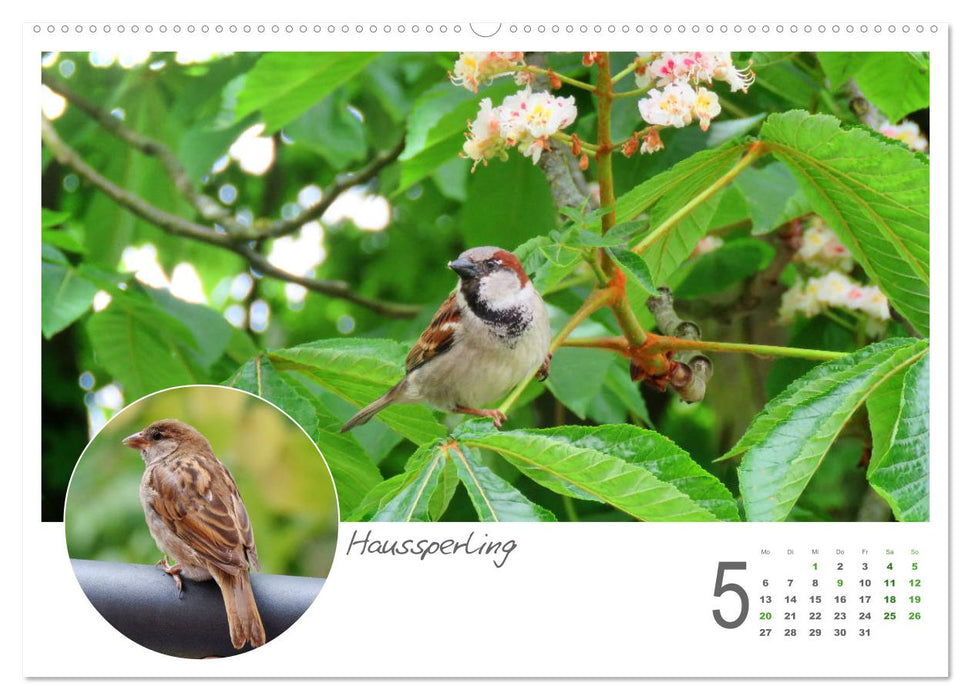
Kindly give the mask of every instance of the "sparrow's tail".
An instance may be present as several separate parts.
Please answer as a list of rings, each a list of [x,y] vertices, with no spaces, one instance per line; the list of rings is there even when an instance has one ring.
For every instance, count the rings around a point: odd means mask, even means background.
[[[394,402],[397,398],[403,385],[404,379],[386,393],[365,407],[355,415],[342,427],[340,432],[344,433],[357,426],[366,423],[376,414]]]
[[[266,635],[253,593],[248,572],[243,572],[234,575],[213,567],[212,573],[222,592],[228,619],[231,641],[235,649],[241,649],[248,641],[253,648],[266,643]]]

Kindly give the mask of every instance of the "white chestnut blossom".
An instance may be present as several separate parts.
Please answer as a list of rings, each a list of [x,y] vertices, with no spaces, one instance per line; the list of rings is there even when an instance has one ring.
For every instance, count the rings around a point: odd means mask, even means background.
[[[537,163],[544,150],[549,149],[549,138],[575,121],[577,114],[574,98],[556,96],[546,92],[533,92],[528,86],[513,95],[507,96],[499,107],[493,109],[490,100],[486,99],[480,103],[480,110],[475,121],[470,123],[466,142],[463,148],[466,156],[478,162],[502,154],[507,147],[518,147],[521,152]]]
[[[694,115],[693,110],[697,97],[696,93],[688,84],[681,82],[667,84],[662,90],[651,89],[646,97],[638,101],[638,108],[643,119],[650,125],[683,127],[691,123]]]
[[[928,141],[921,133],[917,124],[908,120],[904,120],[899,124],[895,125],[886,120],[877,130],[886,137],[900,141],[904,143],[912,150],[926,153],[928,149]]]
[[[726,52],[664,52],[650,62],[646,75],[656,81],[656,86],[661,87],[678,82],[685,82],[696,86],[703,83],[710,85],[716,80],[727,83],[733,93],[739,90],[745,92],[754,80],[754,74],[750,68],[740,69],[735,66],[730,53]],[[643,87],[650,83],[644,77],[635,76],[639,86]]]
[[[890,318],[888,298],[875,286],[861,284],[839,271],[833,270],[820,277],[813,277],[806,280],[801,279],[783,294],[780,310],[782,321],[791,322],[798,313],[810,318],[828,308],[841,308],[851,311],[861,312],[867,316],[866,332],[871,335],[875,335],[882,331],[886,322]]]
[[[462,52],[449,75],[454,85],[460,85],[473,92],[477,92],[480,84],[489,82],[494,77],[501,74],[507,74],[515,71],[517,67],[525,65],[523,52]]]
[[[801,263],[814,270],[824,272],[835,269],[848,273],[852,270],[855,264],[851,253],[838,237],[819,216],[811,216],[804,222],[802,235],[799,241],[799,247],[793,258],[797,263]]]
[[[480,108],[475,120],[468,123],[467,139],[463,146],[464,155],[474,160],[473,169],[481,161],[488,163],[488,159],[498,156],[504,159],[506,142],[500,131],[500,120],[492,106],[491,99],[486,98],[480,101]]]

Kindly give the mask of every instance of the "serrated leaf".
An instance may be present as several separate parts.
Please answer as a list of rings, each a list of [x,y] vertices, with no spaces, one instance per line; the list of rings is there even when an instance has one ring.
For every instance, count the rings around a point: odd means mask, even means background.
[[[631,426],[600,426],[596,428],[570,426],[548,430],[530,430],[487,432],[480,426],[475,425],[454,434],[461,444],[495,452],[522,471],[525,475],[554,492],[571,497],[604,502],[639,520],[664,521],[710,521],[716,519],[715,515],[670,484],[664,482],[640,464],[634,464],[608,453],[607,448],[615,431],[641,431],[645,448],[664,450],[664,439],[648,431]],[[691,459],[672,443],[667,443],[667,449],[652,459],[669,457],[677,451],[686,462]],[[583,439],[593,435],[600,449],[583,446]]]
[[[667,437],[656,432],[630,425],[609,425],[588,428],[583,436],[577,438],[569,426],[550,429],[549,434],[562,436],[580,447],[590,448],[623,459],[628,463],[645,469],[662,481],[674,487],[697,505],[709,511],[719,520],[738,521],[739,515],[735,497],[718,479],[695,462],[688,453]]]
[[[429,500],[428,507],[429,520],[438,521],[442,518],[450,503],[456,490],[459,480],[456,466],[453,460],[446,460],[437,484]]]
[[[903,338],[895,338],[868,346],[848,356],[820,365],[795,382],[766,405],[737,445],[721,459],[745,452],[739,468],[739,485],[747,519],[753,521],[777,521],[784,520],[846,423],[876,388],[921,358],[927,351],[926,341]]]
[[[418,448],[405,465],[405,478],[398,482],[398,491],[386,495],[370,520],[379,521],[409,522],[430,520],[429,507],[445,465],[447,453],[437,441]]]
[[[619,265],[649,294],[656,294],[657,291],[653,282],[651,272],[643,258],[629,250],[619,247],[607,248],[608,253],[613,260]]]
[[[237,119],[241,119],[258,110],[268,133],[275,132],[292,121],[361,71],[380,54],[371,52],[273,52],[264,54],[246,75],[244,85],[237,98],[235,115]]]
[[[328,391],[359,407],[377,398],[403,377],[404,359],[408,349],[406,345],[387,340],[349,339],[328,339],[272,352],[270,356],[278,369],[293,369],[301,372]],[[424,444],[445,434],[445,428],[436,421],[428,408],[418,405],[394,405],[381,411],[375,418],[416,444]]]
[[[505,481],[478,460],[473,452],[465,447],[456,445],[449,450],[450,462],[454,464],[457,470],[458,477],[462,482],[481,522],[518,521],[556,521],[555,516],[549,511],[531,502],[509,483]]]
[[[616,201],[616,214],[618,222],[627,222],[647,210],[650,216],[649,237],[670,218],[678,214],[682,209],[735,165],[745,146],[737,144],[727,144],[719,148],[699,152],[680,162],[668,170],[635,187]],[[664,283],[674,271],[689,255],[698,241],[706,234],[712,217],[717,210],[724,191],[723,187],[694,208],[660,236],[652,239],[650,245],[641,252],[655,284]]]
[[[929,470],[930,394],[929,390],[930,364],[929,353],[925,355],[908,369],[901,386],[899,407],[889,445],[878,463],[872,463],[866,475],[871,485],[889,504],[896,518],[901,521],[927,521],[930,515],[929,486]]]
[[[771,116],[762,128],[762,141],[776,157],[787,165],[801,185],[815,212],[825,219],[897,310],[922,334],[929,334],[929,166],[926,158],[886,142],[864,129],[843,130],[835,117],[795,110]]]
[[[180,385],[197,383],[201,377],[195,373],[186,356],[186,346],[165,332],[161,332],[157,312],[138,304],[124,303],[116,298],[108,308],[91,316],[87,321],[86,328],[97,363],[118,380],[128,401],[164,388]],[[186,328],[181,335],[183,340],[191,335]],[[174,321],[162,327],[171,332]]]
[[[91,303],[99,288],[79,275],[76,270],[70,266],[44,261],[42,265],[42,332],[45,338],[49,339],[74,322],[91,309]]]

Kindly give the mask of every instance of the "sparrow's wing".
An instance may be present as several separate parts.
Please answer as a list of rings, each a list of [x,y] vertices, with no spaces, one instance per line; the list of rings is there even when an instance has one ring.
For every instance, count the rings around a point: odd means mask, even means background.
[[[433,358],[446,352],[451,349],[455,341],[455,332],[460,319],[460,312],[455,291],[446,298],[439,308],[429,325],[423,332],[416,343],[409,352],[406,361],[406,372],[410,372],[425,364]]]
[[[172,532],[208,562],[231,574],[248,569],[250,562],[247,554],[252,550],[252,561],[256,559],[252,528],[234,481],[226,468],[212,455],[184,455],[174,454],[163,464],[158,465],[152,470],[150,484],[154,492],[151,499],[151,505]]]

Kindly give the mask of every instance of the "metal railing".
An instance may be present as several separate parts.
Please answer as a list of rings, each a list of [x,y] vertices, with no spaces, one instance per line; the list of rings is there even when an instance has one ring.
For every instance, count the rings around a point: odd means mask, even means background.
[[[73,559],[72,566],[83,591],[94,606],[111,625],[130,639],[145,647],[168,655],[190,658],[222,657],[238,654],[251,649],[248,645],[240,651],[231,646],[224,604],[218,587],[213,581],[197,582],[183,578],[183,591],[180,598],[175,582],[157,566]],[[306,611],[321,590],[326,579],[251,573],[251,582],[268,642],[283,633]]]

